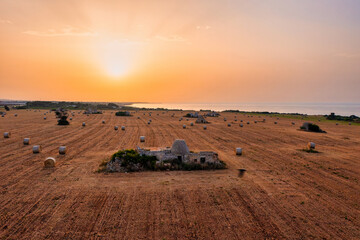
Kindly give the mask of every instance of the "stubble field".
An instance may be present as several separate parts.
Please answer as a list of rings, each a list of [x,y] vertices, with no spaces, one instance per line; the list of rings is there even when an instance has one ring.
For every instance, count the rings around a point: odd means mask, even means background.
[[[117,117],[109,111],[104,114],[87,116],[76,112],[69,126],[57,126],[54,113],[47,113],[47,119],[43,120],[45,109],[40,112],[18,110],[8,112],[5,118],[0,118],[0,133],[10,131],[12,135],[9,139],[0,138],[0,239],[360,239],[360,127],[326,122],[316,123],[328,133],[324,134],[298,131],[299,126],[306,120],[261,116],[249,117],[243,114],[224,113],[219,118],[209,118],[208,130],[203,130],[202,124],[189,125],[193,119],[178,121],[186,113],[153,111],[151,118],[147,112],[141,111],[130,117]],[[209,150],[218,152],[220,159],[226,162],[228,169],[212,171],[178,171],[123,173],[97,173],[99,163],[117,150],[137,147],[170,147],[175,139],[185,139],[191,151]],[[58,160],[54,169],[43,169],[43,162],[50,155]],[[319,153],[309,153],[301,151],[309,141],[316,142]],[[41,145],[44,150],[38,154],[32,154],[32,145]],[[67,155],[58,155],[58,148],[64,144],[68,149]],[[243,156],[235,156],[235,147],[243,147]],[[239,167],[247,170],[242,178],[237,177]],[[32,138],[30,145],[26,146],[21,141],[26,137]],[[140,143],[139,136],[146,136],[146,143]],[[120,126],[126,126],[126,131],[121,131]],[[266,122],[253,123],[265,118]],[[115,125],[119,125],[119,131],[114,130]],[[82,128],[81,123],[86,121],[86,126]],[[245,127],[239,126],[241,119]],[[187,125],[186,129],[181,128],[183,124]],[[149,118],[153,123],[147,125]]]

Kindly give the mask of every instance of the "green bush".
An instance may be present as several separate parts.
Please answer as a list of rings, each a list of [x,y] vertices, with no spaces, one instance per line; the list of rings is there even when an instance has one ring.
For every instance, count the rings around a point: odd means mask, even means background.
[[[316,132],[322,132],[319,126],[315,124],[309,124],[309,131]]]
[[[125,111],[118,111],[120,112],[116,112],[115,115],[118,116],[131,116],[129,112]]]
[[[121,150],[113,154],[111,158],[111,161],[115,161],[116,158],[119,158],[121,161],[121,166],[125,168],[131,168],[132,165],[138,164],[145,169],[154,170],[155,170],[156,160],[157,160],[155,156],[142,156],[134,150],[132,149],[128,149],[130,150]]]

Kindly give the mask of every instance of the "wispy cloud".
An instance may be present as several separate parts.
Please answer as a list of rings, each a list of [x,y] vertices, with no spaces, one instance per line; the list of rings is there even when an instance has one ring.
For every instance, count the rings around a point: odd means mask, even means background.
[[[11,24],[13,23],[9,20],[5,19],[0,19],[0,24]]]
[[[200,25],[196,26],[196,29],[199,30],[209,30],[211,27],[207,25],[203,26]]]
[[[351,59],[355,59],[360,58],[360,54],[354,53],[338,53],[333,56],[338,57],[339,57]]]
[[[25,34],[42,37],[49,37],[68,36],[85,36],[83,37],[92,36],[96,36],[99,34],[97,33],[92,31],[86,30],[81,29],[70,26],[58,30],[52,29],[50,29],[46,31],[36,31],[32,30],[24,31],[23,33]]]
[[[188,40],[182,37],[177,35],[167,36],[161,35],[157,35],[155,38],[155,39],[163,41],[174,42],[187,42]]]
[[[118,40],[115,41],[119,44],[126,45],[137,45],[146,44],[150,41],[148,40],[136,40],[125,38]]]

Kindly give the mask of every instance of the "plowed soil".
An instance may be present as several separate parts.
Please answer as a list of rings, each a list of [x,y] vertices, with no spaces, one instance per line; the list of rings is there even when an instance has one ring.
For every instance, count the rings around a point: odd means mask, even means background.
[[[69,126],[57,126],[54,113],[47,113],[47,120],[43,120],[45,110],[38,112],[17,110],[0,119],[0,133],[10,131],[12,135],[7,139],[0,137],[0,239],[360,239],[360,127],[324,122],[316,123],[328,133],[312,133],[297,130],[303,121],[284,118],[277,119],[266,116],[266,123],[253,121],[265,118],[232,113],[226,113],[217,118],[207,118],[211,123],[207,125],[208,129],[204,131],[201,124],[190,125],[192,119],[180,121],[181,112],[153,112],[152,116],[140,112],[131,117],[117,117],[108,110],[105,114],[88,116],[76,113]],[[100,162],[119,149],[140,147],[169,147],[175,139],[185,139],[191,151],[210,150],[218,152],[219,158],[227,163],[228,169],[212,171],[181,171],[118,173],[97,173]],[[46,170],[43,165],[45,157],[56,157],[56,168]],[[309,153],[301,151],[309,141],[315,142],[318,153]],[[43,149],[39,154],[32,154],[32,145],[41,145]],[[67,155],[58,155],[58,148],[64,144],[68,149]],[[243,156],[235,156],[235,147],[243,147]],[[21,141],[26,137],[32,138],[30,145],[26,146]],[[239,167],[247,170],[243,177],[237,176]],[[140,143],[139,136],[146,136],[146,142]],[[238,126],[242,118],[244,127]],[[114,130],[115,125],[119,125],[119,131]],[[81,123],[86,121],[86,126],[82,128]],[[120,130],[124,124],[126,131]],[[186,129],[181,128],[183,124],[187,125]],[[146,123],[151,118],[152,124]],[[223,120],[224,115],[228,121]]]

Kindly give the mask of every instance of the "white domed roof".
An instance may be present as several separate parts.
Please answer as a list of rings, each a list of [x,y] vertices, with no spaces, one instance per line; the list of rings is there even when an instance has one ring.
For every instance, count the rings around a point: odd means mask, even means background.
[[[190,152],[188,146],[186,144],[185,140],[180,139],[176,139],[178,140],[175,140],[173,144],[171,149],[171,153],[178,155],[182,155],[189,154]]]

